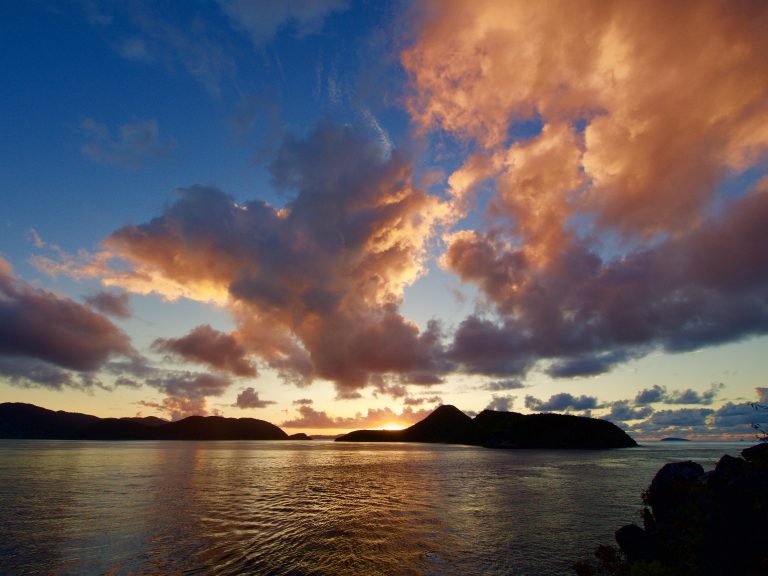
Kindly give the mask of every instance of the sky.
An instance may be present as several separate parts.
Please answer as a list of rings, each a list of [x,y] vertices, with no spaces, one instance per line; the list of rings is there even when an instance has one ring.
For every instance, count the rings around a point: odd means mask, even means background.
[[[754,438],[750,423],[768,424],[768,413],[750,405],[768,400],[768,5],[763,1],[521,1],[222,0],[180,2],[34,1],[0,2],[0,191],[0,400],[113,417],[149,414],[175,420],[193,414],[260,418],[295,433],[334,434],[353,429],[407,426],[447,403],[473,414],[485,409],[568,413],[609,419],[637,438]]]

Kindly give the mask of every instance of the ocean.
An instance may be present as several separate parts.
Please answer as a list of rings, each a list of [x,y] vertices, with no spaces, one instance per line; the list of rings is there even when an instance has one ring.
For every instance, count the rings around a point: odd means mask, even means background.
[[[637,448],[599,451],[491,450],[477,447],[417,444],[361,444],[324,441],[112,442],[25,440],[0,440],[0,574],[213,574],[300,575],[558,575],[571,573],[572,562],[589,557],[598,544],[614,544],[613,532],[625,523],[640,522],[641,494],[659,468],[668,461],[695,460],[710,470],[723,453],[736,455],[750,443],[647,443]]]

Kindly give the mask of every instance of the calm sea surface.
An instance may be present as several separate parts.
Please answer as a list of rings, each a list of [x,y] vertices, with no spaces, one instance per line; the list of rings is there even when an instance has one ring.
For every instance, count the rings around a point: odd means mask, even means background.
[[[498,451],[472,447],[412,444],[356,444],[325,442],[92,442],[0,440],[0,574],[262,574],[285,575],[510,575],[569,574],[572,561],[590,556],[597,544],[612,543],[615,528],[639,519],[641,492],[665,462],[693,459],[709,470],[724,452],[734,455],[749,444],[649,443],[639,448],[608,451]]]

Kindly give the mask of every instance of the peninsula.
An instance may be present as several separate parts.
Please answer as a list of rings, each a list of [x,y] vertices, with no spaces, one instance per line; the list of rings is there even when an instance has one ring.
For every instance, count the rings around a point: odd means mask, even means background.
[[[520,413],[485,410],[472,419],[452,405],[442,405],[423,420],[403,430],[358,430],[337,438],[340,442],[418,442],[474,445],[492,448],[586,449],[599,449],[633,447],[638,445],[631,437],[611,422],[598,419],[550,413],[525,415]]]

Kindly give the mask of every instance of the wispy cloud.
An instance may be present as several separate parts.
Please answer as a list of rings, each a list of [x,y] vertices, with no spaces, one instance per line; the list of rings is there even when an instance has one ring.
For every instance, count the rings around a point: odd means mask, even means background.
[[[175,140],[169,139],[162,141],[156,119],[144,120],[123,124],[113,132],[106,124],[102,124],[91,118],[87,118],[82,121],[80,129],[87,142],[81,146],[82,153],[90,159],[100,163],[126,168],[137,169],[142,167],[149,162],[170,155],[176,146]]]

